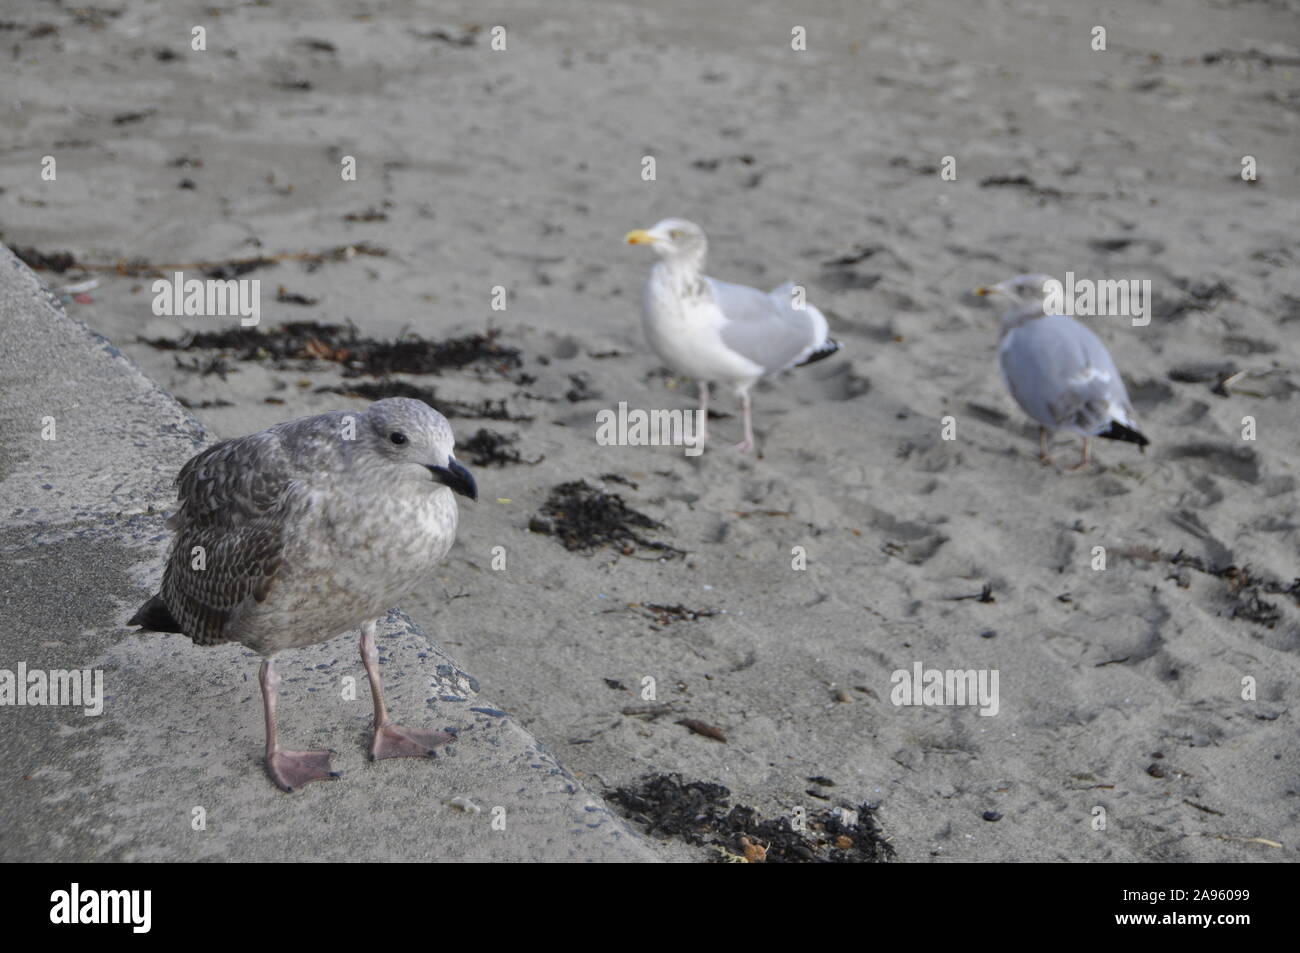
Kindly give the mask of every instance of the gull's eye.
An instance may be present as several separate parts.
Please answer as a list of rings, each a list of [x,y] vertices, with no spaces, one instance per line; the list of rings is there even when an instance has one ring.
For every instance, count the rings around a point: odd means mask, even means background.
[[[673,239],[679,239],[684,237],[684,232],[679,229],[674,229],[669,231],[669,237]]]
[[[396,445],[403,445],[407,443],[407,437],[403,434],[399,432],[393,432],[388,436],[391,442]]]

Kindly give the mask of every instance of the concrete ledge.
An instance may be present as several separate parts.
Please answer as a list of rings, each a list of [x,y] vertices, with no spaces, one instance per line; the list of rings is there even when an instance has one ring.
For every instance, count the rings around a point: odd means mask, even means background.
[[[287,795],[276,790],[264,774],[257,656],[237,645],[203,650],[181,635],[136,634],[122,623],[157,584],[168,535],[161,524],[174,499],[171,482],[181,463],[212,439],[197,421],[107,342],[68,316],[40,279],[0,245],[0,380],[0,557],[6,576],[0,622],[0,670],[94,669],[103,671],[104,713],[90,717],[77,707],[0,705],[0,861],[387,861],[644,861],[658,859],[653,849],[575,780],[520,725],[479,695],[478,685],[399,611],[380,626],[379,648],[390,709],[409,725],[454,726],[461,735],[438,760],[367,761],[370,698],[355,639],[343,638],[281,656],[280,732],[287,746],[331,748],[344,778]],[[451,798],[467,798],[481,813],[453,808]],[[53,417],[55,440],[42,439],[43,419]],[[348,676],[356,681],[355,699],[344,697]]]

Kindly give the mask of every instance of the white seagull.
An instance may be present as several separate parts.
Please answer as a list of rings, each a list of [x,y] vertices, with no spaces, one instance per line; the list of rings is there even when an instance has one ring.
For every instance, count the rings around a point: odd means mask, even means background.
[[[1132,442],[1144,448],[1150,441],[1137,430],[1132,407],[1120,374],[1106,347],[1093,331],[1069,316],[1045,312],[1047,275],[1019,275],[994,285],[975,289],[976,294],[1004,298],[1009,307],[1001,317],[999,359],[1007,389],[1025,412],[1040,424],[1040,459],[1050,464],[1047,443],[1048,431],[1066,430],[1083,436],[1082,458],[1071,470],[1087,466],[1090,436]]]
[[[826,319],[818,309],[795,295],[795,284],[787,282],[769,292],[716,280],[702,274],[708,244],[703,230],[691,221],[669,218],[649,228],[630,231],[625,237],[626,243],[649,245],[659,256],[646,283],[643,300],[643,323],[648,342],[657,355],[677,373],[696,378],[699,385],[701,443],[707,436],[709,381],[730,385],[741,400],[744,418],[744,440],[735,449],[746,453],[754,447],[749,390],[760,378],[828,357],[841,348],[839,343],[829,338]]]

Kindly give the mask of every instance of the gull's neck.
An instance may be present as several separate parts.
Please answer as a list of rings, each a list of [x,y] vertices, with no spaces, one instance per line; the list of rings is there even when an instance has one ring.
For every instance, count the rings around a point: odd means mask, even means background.
[[[680,298],[700,297],[704,295],[707,287],[703,279],[703,270],[705,258],[705,248],[681,253],[660,259],[653,268],[653,279],[670,287],[676,296]]]
[[[1032,321],[1045,316],[1045,313],[1040,303],[1017,304],[1006,311],[1001,318],[999,340],[1004,339],[1011,331]]]

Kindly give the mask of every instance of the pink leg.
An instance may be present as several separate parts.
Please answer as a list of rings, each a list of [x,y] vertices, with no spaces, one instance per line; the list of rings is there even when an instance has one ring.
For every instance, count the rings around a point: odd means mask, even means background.
[[[1084,436],[1082,453],[1080,461],[1069,469],[1074,470],[1078,470],[1087,466],[1089,462],[1089,438]]]
[[[750,452],[754,447],[754,437],[752,428],[751,407],[751,399],[747,389],[740,393],[743,411],[744,429],[744,440],[734,448],[742,453]]]
[[[1048,450],[1048,430],[1040,426],[1039,430],[1040,444],[1040,450],[1039,459],[1045,465],[1051,465],[1053,460]]]
[[[339,778],[339,773],[330,769],[330,752],[326,750],[282,750],[278,747],[276,725],[276,693],[281,680],[274,668],[272,660],[268,658],[262,662],[259,678],[263,696],[266,726],[266,759],[268,775],[284,791],[292,791],[312,781],[333,780]]]
[[[385,705],[378,667],[378,658],[374,638],[377,623],[373,620],[363,625],[360,647],[362,659],[367,673],[374,703],[374,735],[370,749],[371,760],[398,757],[436,757],[435,748],[451,740],[455,737],[446,731],[421,731],[405,728],[390,721]]]

